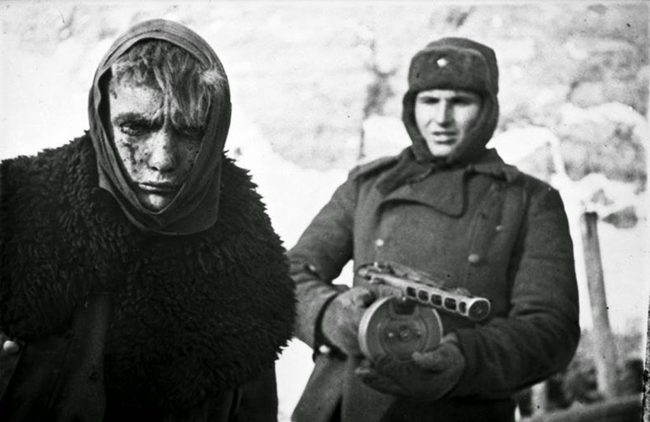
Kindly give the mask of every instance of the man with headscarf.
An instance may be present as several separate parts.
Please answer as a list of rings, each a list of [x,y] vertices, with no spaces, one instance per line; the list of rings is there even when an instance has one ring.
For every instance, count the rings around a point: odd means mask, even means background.
[[[40,420],[65,421],[266,421],[278,419],[274,362],[292,334],[295,298],[285,253],[247,172],[225,156],[223,150],[229,127],[231,108],[228,80],[219,59],[208,44],[192,30],[167,20],[151,20],[133,26],[112,45],[97,69],[89,97],[90,132],[61,147],[2,162],[0,317],[0,419],[7,422]]]
[[[403,99],[403,121],[413,143],[400,154],[356,167],[288,253],[298,296],[297,336],[314,349],[315,368],[292,417],[296,421],[514,421],[515,405],[512,394],[542,380],[569,364],[579,341],[578,304],[572,245],[566,215],[558,191],[504,163],[494,150],[485,148],[498,123],[498,65],[492,48],[465,38],[445,38],[432,42],[412,58],[408,76],[409,87]],[[390,338],[359,343],[359,327],[366,312],[388,290],[370,283],[355,270],[372,263],[399,264],[428,275],[448,290],[459,288],[491,301],[491,316],[479,323],[442,311],[438,313],[445,333],[437,347],[416,351],[403,360],[386,355],[382,358],[365,356],[372,346],[388,354]],[[349,260],[354,260],[355,277],[351,288],[333,283]]]

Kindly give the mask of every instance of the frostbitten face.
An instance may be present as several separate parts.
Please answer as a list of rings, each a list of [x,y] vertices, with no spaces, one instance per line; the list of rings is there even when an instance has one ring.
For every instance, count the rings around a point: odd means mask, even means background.
[[[449,90],[433,89],[419,92],[415,100],[415,108],[414,113],[417,126],[425,141],[432,155],[438,157],[446,157],[459,147],[463,143],[467,141],[468,133],[478,118],[482,103],[481,96],[475,92],[463,90]]]
[[[183,126],[173,122],[181,122],[186,120],[173,115],[180,112],[170,106],[171,101],[158,89],[145,85],[126,82],[111,84],[109,96],[109,130],[118,155],[130,179],[131,185],[139,200],[144,207],[152,211],[160,211],[170,204],[188,178],[199,151],[203,135],[203,129]]]

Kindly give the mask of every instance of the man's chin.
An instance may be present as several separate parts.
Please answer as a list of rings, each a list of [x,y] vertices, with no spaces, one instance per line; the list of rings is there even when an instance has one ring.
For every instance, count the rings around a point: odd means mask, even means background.
[[[453,150],[455,148],[449,147],[437,147],[431,148],[430,146],[430,151],[433,156],[438,157],[445,157],[449,155]]]
[[[175,194],[159,194],[142,192],[138,194],[138,198],[143,207],[150,211],[157,212],[161,211],[169,205],[174,198]]]

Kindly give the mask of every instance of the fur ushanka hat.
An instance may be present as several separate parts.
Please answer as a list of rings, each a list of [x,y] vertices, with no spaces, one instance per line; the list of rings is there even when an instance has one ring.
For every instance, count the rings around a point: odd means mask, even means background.
[[[408,75],[409,88],[403,98],[403,121],[413,144],[412,148],[417,160],[421,162],[433,159],[425,141],[417,126],[414,113],[416,96],[421,91],[433,89],[459,89],[477,92],[482,98],[482,108],[477,122],[468,134],[468,139],[446,158],[447,164],[466,163],[471,162],[483,153],[485,146],[492,136],[496,128],[499,114],[498,93],[498,68],[496,56],[492,49],[480,43],[464,38],[452,38],[440,39],[429,44],[412,58]]]

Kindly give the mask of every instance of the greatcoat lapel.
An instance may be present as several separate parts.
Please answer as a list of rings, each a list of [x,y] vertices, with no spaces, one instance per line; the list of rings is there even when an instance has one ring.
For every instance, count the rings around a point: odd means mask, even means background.
[[[387,195],[382,201],[382,205],[394,201],[413,202],[423,204],[452,217],[458,217],[462,215],[466,205],[467,189],[466,178],[472,174],[483,174],[499,179],[504,179],[511,183],[519,173],[517,169],[504,163],[494,150],[488,150],[481,160],[475,164],[471,164],[463,168],[444,171],[434,172],[423,180],[417,182],[404,184]]]
[[[464,208],[464,199],[465,195],[464,188],[465,169],[435,173],[431,176],[417,183],[405,184],[387,195],[381,204],[393,201],[415,202],[423,204],[450,216],[455,217],[462,215]]]

